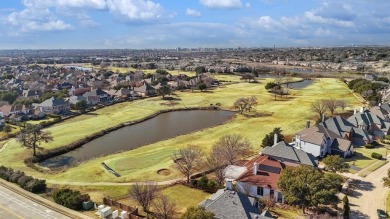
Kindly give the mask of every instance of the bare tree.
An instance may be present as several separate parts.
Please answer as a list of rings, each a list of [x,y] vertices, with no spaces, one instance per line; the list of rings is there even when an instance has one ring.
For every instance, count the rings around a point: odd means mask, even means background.
[[[333,116],[334,114],[335,109],[336,111],[337,105],[337,101],[334,99],[325,99],[327,100],[323,100],[323,103],[330,112]]]
[[[187,180],[187,183],[189,183],[190,177],[201,165],[202,163],[202,153],[201,149],[195,146],[191,145],[190,144],[187,148],[183,148],[176,151],[172,154],[172,158],[175,163],[177,168],[182,174],[186,176]]]
[[[212,151],[210,155],[206,158],[208,167],[213,170],[213,173],[216,178],[217,183],[220,185],[222,185],[224,178],[225,169],[227,165],[227,162],[224,160],[222,156],[214,151]]]
[[[221,156],[224,161],[229,164],[233,164],[234,161],[238,158],[249,154],[252,148],[250,142],[241,135],[237,134],[229,134],[220,138],[213,146],[213,152],[211,152],[219,155],[217,156]]]
[[[337,100],[336,103],[337,107],[341,108],[343,111],[344,111],[347,106],[347,101],[343,100]]]
[[[129,192],[130,198],[136,200],[142,207],[145,212],[149,212],[149,208],[152,202],[159,194],[158,188],[156,183],[154,182],[150,182],[138,183],[139,182],[136,183],[130,187]]]
[[[159,195],[156,200],[152,203],[153,211],[154,211],[153,216],[158,219],[168,219],[175,218],[178,212],[178,210],[175,202],[171,200],[166,196],[162,195]]]
[[[326,111],[326,106],[323,101],[319,100],[316,101],[311,104],[311,110],[314,112],[318,113],[321,119],[322,117]]]
[[[265,197],[260,198],[260,202],[264,205],[267,210],[271,210],[271,208],[275,206],[276,203],[275,198],[274,198],[269,195],[267,196],[263,196]]]
[[[238,99],[234,102],[233,107],[239,110],[239,111],[241,115],[244,111],[248,111],[250,112],[253,107],[258,104],[257,100],[258,99],[254,96],[250,97],[242,97]]]
[[[46,142],[47,143],[53,141],[53,138],[50,132],[40,130],[43,128],[39,125],[30,125],[28,124],[20,133],[17,137],[17,140],[25,147],[34,149],[33,150],[33,155],[36,156],[36,150],[38,147],[38,143],[42,142]]]
[[[288,76],[289,77],[286,77],[282,79],[286,85],[287,89],[289,88],[289,84],[293,82],[294,81],[292,77]]]

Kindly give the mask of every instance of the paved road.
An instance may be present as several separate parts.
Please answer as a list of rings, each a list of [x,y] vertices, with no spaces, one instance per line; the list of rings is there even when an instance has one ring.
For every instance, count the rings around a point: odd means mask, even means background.
[[[349,201],[351,206],[351,218],[358,219],[362,218],[364,219],[373,218],[377,218],[376,210],[381,209],[385,210],[385,201],[388,189],[383,186],[382,178],[387,176],[387,170],[390,169],[390,163],[387,164],[378,169],[370,174],[364,178],[358,176],[354,174],[348,174],[348,177],[356,179],[358,182],[355,190],[353,195],[349,197]]]
[[[5,188],[0,185],[0,218],[5,219],[70,219],[70,218],[36,203]]]

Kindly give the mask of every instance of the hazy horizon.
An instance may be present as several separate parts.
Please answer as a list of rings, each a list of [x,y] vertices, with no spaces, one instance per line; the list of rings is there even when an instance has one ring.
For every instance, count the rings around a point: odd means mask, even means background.
[[[167,1],[157,0],[1,0],[0,5],[0,49],[154,49],[195,48],[244,48],[277,47],[349,47],[353,45],[371,45],[388,46],[390,34],[390,16],[388,12],[390,1],[384,0],[346,0],[341,2],[336,0],[289,0],[188,0],[184,1],[174,0]]]

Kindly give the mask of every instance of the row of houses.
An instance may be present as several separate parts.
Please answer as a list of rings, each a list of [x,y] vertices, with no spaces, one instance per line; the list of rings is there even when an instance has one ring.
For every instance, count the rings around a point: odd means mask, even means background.
[[[389,133],[390,123],[390,105],[385,103],[367,110],[361,108],[359,112],[355,110],[353,115],[346,119],[338,116],[324,120],[320,123],[311,127],[308,121],[305,129],[296,133],[295,137],[291,143],[287,144],[283,141],[278,142],[275,133],[274,145],[263,148],[259,154],[254,158],[240,165],[230,165],[225,168],[224,175],[226,184],[226,188],[218,191],[210,198],[199,204],[215,214],[215,218],[260,218],[265,219],[273,217],[267,210],[261,213],[261,209],[255,198],[269,198],[274,200],[275,202],[284,203],[284,197],[278,187],[278,183],[282,170],[288,166],[295,167],[301,165],[307,165],[316,168],[318,167],[318,159],[330,154],[334,154],[344,157],[352,156],[356,147],[361,147],[372,142],[376,139],[381,139]]]

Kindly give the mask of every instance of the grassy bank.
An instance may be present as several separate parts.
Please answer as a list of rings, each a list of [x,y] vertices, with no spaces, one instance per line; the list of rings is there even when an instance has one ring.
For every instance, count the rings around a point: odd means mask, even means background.
[[[116,182],[148,180],[162,181],[178,177],[179,173],[173,168],[173,163],[170,156],[173,151],[188,144],[198,145],[206,152],[211,148],[212,144],[222,136],[228,133],[239,133],[248,138],[254,147],[254,153],[260,150],[260,144],[263,137],[275,127],[281,127],[285,135],[291,135],[305,127],[305,120],[316,119],[316,114],[310,111],[310,106],[313,101],[325,98],[346,99],[350,106],[357,106],[361,104],[341,81],[336,79],[316,79],[313,84],[304,89],[292,91],[288,98],[278,98],[274,102],[274,97],[264,89],[264,84],[273,79],[267,79],[257,83],[242,83],[229,85],[206,92],[176,92],[176,97],[181,99],[174,108],[208,106],[212,104],[220,103],[224,109],[230,109],[234,101],[239,97],[254,96],[258,97],[259,105],[254,109],[258,112],[269,116],[254,116],[238,115],[230,122],[222,126],[211,128],[159,142],[130,151],[111,155],[86,162],[58,174],[45,174],[39,173],[25,166],[22,160],[32,152],[23,148],[14,140],[7,142],[3,151],[0,155],[0,163],[24,171],[30,175],[46,178],[53,182],[65,182],[70,180],[81,182]],[[151,114],[158,110],[172,108],[160,104],[166,102],[157,97],[119,104],[98,110],[88,115],[84,115],[73,118],[49,128],[53,134],[55,141],[42,146],[48,148],[53,148],[68,144],[98,131],[124,122],[141,118]],[[123,176],[118,178],[106,172],[99,163],[104,162]],[[157,171],[163,168],[171,169],[171,175],[158,175]]]

